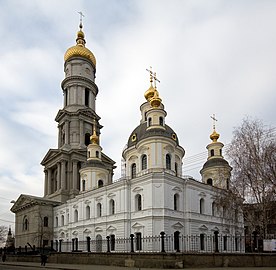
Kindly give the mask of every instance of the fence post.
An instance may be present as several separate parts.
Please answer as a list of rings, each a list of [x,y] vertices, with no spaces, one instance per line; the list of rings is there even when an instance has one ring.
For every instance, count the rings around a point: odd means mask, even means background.
[[[62,239],[60,239],[59,242],[59,252],[61,252],[62,248],[61,249],[62,243]]]
[[[219,252],[218,243],[218,236],[219,232],[217,231],[214,232],[215,247],[215,252]]]
[[[72,252],[74,252],[75,248],[74,250],[75,246],[74,248],[75,239],[73,237],[72,242]]]
[[[87,240],[87,252],[91,252],[90,247],[90,241],[91,239],[88,235]]]
[[[51,251],[53,251],[53,240],[51,240]]]
[[[165,244],[164,242],[165,238],[164,240],[165,236],[164,238],[165,232],[161,231],[163,232],[160,232],[161,238],[161,252],[164,252],[165,254]]]
[[[78,251],[78,238],[75,238],[76,247],[76,251]]]
[[[134,234],[130,234],[131,246],[131,252],[134,252]]]
[[[110,236],[105,237],[107,238],[107,253],[110,253]]]

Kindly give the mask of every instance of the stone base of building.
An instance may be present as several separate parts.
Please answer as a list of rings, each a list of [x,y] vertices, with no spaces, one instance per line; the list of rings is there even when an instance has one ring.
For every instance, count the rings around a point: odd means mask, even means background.
[[[53,253],[49,254],[48,263],[73,264],[102,265],[123,266],[127,268],[129,267],[144,268],[169,268],[173,269],[192,268],[230,267],[276,267],[276,253],[265,254],[267,253],[255,254],[250,253],[244,254],[183,254],[173,253],[175,254],[159,253],[153,253],[149,254],[141,253],[79,253],[76,252],[68,254],[70,253]],[[36,255],[9,255],[8,261],[21,262],[40,262],[40,256]]]

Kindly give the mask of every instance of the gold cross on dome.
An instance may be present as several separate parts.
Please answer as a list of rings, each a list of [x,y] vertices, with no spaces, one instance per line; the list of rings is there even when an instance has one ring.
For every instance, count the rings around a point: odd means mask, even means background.
[[[157,77],[156,74],[157,73],[152,71],[152,67],[150,65],[150,69],[146,69],[150,74],[150,82],[152,83],[154,79],[154,86],[156,89],[156,81],[160,83],[160,81]]]
[[[82,20],[84,16],[84,15],[81,11],[77,13],[81,14],[80,15],[80,24],[82,24]]]
[[[214,113],[211,117],[210,115],[211,119],[213,119],[213,130],[215,130],[215,122],[218,121],[215,117],[215,115]]]

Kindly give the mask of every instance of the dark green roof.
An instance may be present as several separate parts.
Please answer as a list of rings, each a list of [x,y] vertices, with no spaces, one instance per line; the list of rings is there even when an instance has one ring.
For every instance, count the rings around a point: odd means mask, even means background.
[[[203,166],[203,169],[210,168],[208,167],[221,166],[229,166],[228,162],[225,159],[221,158],[212,158],[210,159],[206,162],[205,163]]]
[[[137,143],[146,138],[154,137],[158,136],[159,137],[164,137],[169,138],[175,141],[178,146],[179,144],[179,142],[176,133],[167,125],[165,125],[165,129],[157,128],[152,128],[148,130],[145,129],[147,129],[147,125],[146,121],[135,128],[131,134],[128,140],[127,147],[130,147],[137,144]],[[134,135],[136,136],[136,140],[133,140],[132,137]],[[176,139],[173,139],[173,135],[174,137]]]

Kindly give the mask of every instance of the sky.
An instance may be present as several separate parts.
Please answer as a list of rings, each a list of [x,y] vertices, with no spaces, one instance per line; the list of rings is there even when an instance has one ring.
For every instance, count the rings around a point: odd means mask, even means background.
[[[43,169],[40,163],[49,148],[57,148],[57,124],[54,120],[58,111],[63,105],[61,83],[64,78],[64,54],[67,49],[74,45],[79,23],[79,10],[84,14],[83,25],[87,47],[93,52],[97,61],[96,83],[99,89],[96,104],[96,112],[101,118],[101,144],[104,153],[116,161],[115,179],[119,179],[121,172],[121,154],[133,129],[138,125],[141,117],[139,107],[145,101],[144,93],[149,87],[149,75],[146,69],[152,66],[160,82],[157,86],[167,113],[166,123],[173,128],[186,152],[183,162],[183,175],[189,175],[200,180],[199,172],[207,158],[206,146],[210,143],[209,136],[212,132],[212,120],[209,116],[216,114],[216,131],[221,134],[220,141],[227,145],[231,142],[233,129],[239,126],[246,116],[259,119],[266,125],[276,127],[276,75],[276,1],[260,0],[128,0],[49,0],[45,1],[33,0],[0,0],[0,31],[2,52],[0,56],[0,225],[14,226],[14,216],[10,211],[12,200],[16,200],[21,193],[43,197],[44,176]]]

